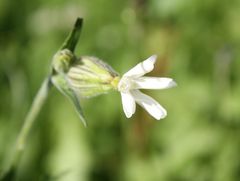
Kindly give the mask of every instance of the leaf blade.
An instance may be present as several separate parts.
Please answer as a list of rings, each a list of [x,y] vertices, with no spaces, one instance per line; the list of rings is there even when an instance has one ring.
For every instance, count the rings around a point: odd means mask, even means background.
[[[78,17],[76,21],[75,22],[74,26],[72,30],[68,36],[65,40],[63,44],[60,49],[61,50],[65,49],[69,49],[70,51],[74,52],[76,46],[78,42],[80,35],[83,23],[83,19],[79,17]]]

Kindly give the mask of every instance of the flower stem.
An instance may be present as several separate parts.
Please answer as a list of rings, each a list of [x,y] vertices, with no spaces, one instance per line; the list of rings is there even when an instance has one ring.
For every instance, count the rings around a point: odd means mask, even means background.
[[[12,159],[11,159],[7,169],[6,170],[3,176],[9,172],[12,172],[17,166],[21,157],[23,151],[25,147],[27,136],[28,138],[29,133],[34,122],[44,103],[45,102],[48,95],[49,90],[51,86],[50,78],[48,78],[44,80],[37,94],[34,99],[29,111],[24,121],[23,125],[17,138],[17,140],[15,148],[13,151]]]
[[[46,99],[48,95],[49,89],[51,86],[51,84],[49,78],[47,78],[42,84],[35,98],[34,99],[30,109],[26,117],[23,125],[17,139],[16,150],[17,152],[21,152],[24,149],[25,145],[26,139],[32,126]]]

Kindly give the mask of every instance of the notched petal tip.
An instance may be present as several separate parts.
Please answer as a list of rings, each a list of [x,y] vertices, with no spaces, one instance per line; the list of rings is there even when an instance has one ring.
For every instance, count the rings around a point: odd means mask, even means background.
[[[156,120],[160,120],[165,118],[167,116],[167,112],[162,106],[157,109],[159,109],[158,112],[153,112],[151,113],[149,112],[151,116],[155,118]]]
[[[157,55],[154,55],[150,56],[147,60],[152,63],[155,64],[155,63],[157,59]]]
[[[136,106],[135,101],[133,97],[130,93],[125,93],[121,92],[122,104],[124,112],[127,118],[130,118],[135,112]]]
[[[157,117],[154,117],[158,120],[161,120],[165,118],[167,115],[166,109],[164,113],[164,114],[161,115]]]
[[[129,114],[128,112],[125,112],[125,114],[127,118],[131,118],[133,114]]]
[[[155,100],[149,96],[142,93],[138,90],[133,90],[135,91],[131,91],[137,103],[141,106],[153,117],[158,120],[165,118],[167,115],[167,111]]]
[[[154,77],[142,76],[144,77],[140,77],[136,79],[135,80],[135,88],[138,89],[166,89],[171,88],[177,85],[176,84],[173,80],[174,79],[168,78]]]
[[[124,74],[123,77],[140,77],[147,73],[151,72],[153,70],[154,66],[154,64],[156,61],[157,56],[155,55],[152,56],[145,60],[139,63],[134,67]]]
[[[176,87],[177,85],[177,83],[173,80],[172,79],[169,83],[168,87],[170,88],[171,87]]]
[[[153,70],[154,66],[155,63],[157,59],[157,55],[153,55],[144,61],[142,63],[143,68],[144,68],[146,73],[147,73]]]
[[[177,86],[177,83],[173,79],[170,78],[160,78],[160,79],[165,80],[166,83],[165,84],[166,84],[165,86],[164,89],[172,88]],[[163,83],[165,82],[163,81]],[[163,85],[164,85],[164,84]]]

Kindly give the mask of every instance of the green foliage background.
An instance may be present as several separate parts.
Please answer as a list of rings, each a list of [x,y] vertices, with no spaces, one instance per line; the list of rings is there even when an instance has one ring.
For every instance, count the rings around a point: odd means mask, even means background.
[[[125,0],[117,1],[101,0],[87,1],[40,0],[32,1],[22,0],[14,1],[0,0],[0,132],[0,169],[4,168],[10,158],[16,137],[19,132],[25,116],[38,89],[45,76],[48,74],[52,56],[58,49],[73,26],[75,19],[79,16],[84,18],[84,26],[76,51],[77,55],[94,55],[109,63],[115,70],[122,74],[139,62],[154,54],[158,54],[158,61],[152,76],[165,76],[174,78],[179,86],[173,89],[158,91],[148,91],[146,92],[160,102],[168,111],[167,119],[156,121],[145,112],[142,108],[138,107],[135,115],[130,119],[125,118],[121,105],[120,93],[114,92],[91,99],[82,100],[82,106],[89,124],[88,128],[84,128],[70,102],[55,89],[53,89],[33,128],[25,151],[18,170],[17,178],[22,181],[31,180],[49,180],[72,181],[82,180],[157,181],[237,181],[240,177],[240,59],[240,0],[135,0],[129,1]]]

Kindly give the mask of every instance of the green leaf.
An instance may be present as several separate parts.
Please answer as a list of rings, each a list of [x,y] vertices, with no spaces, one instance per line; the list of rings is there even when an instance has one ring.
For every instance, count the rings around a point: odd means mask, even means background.
[[[83,19],[81,18],[77,18],[77,19],[74,26],[72,30],[68,36],[60,49],[61,50],[65,49],[69,49],[70,51],[74,52],[76,45],[79,39],[82,27],[83,21]]]

